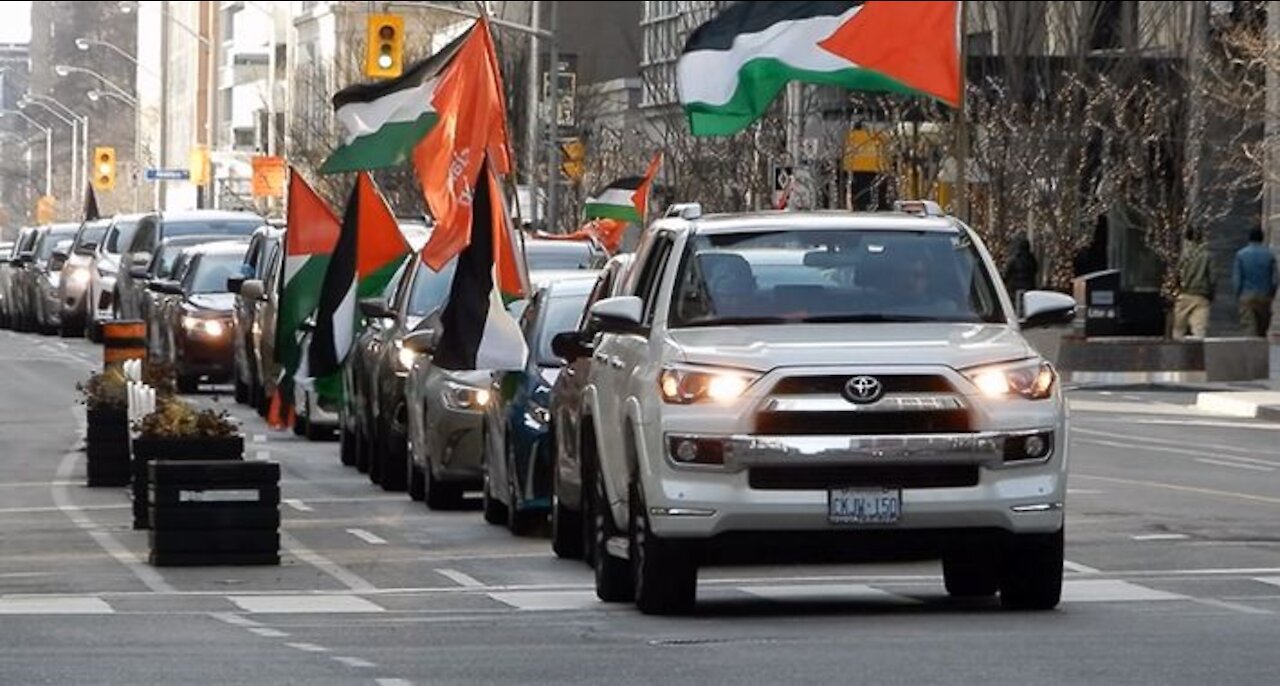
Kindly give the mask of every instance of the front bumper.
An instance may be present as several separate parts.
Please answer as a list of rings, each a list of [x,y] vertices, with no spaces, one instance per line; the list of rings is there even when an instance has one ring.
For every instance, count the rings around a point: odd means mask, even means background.
[[[232,377],[234,349],[229,327],[227,332],[220,336],[214,337],[195,332],[183,330],[179,335],[178,345],[179,353],[176,360],[177,373],[187,376],[199,376],[206,377],[215,382],[226,381]]]
[[[433,475],[442,481],[463,482],[478,484],[482,481],[484,468],[483,461],[483,426],[484,414],[480,411],[449,409],[439,402],[427,415],[431,420],[426,429],[427,453],[433,461]]]

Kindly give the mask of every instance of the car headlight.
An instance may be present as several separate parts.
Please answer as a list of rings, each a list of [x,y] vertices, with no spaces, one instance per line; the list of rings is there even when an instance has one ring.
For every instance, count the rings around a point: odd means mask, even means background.
[[[401,371],[408,371],[412,368],[417,356],[416,352],[404,346],[403,340],[396,340],[394,343],[396,350],[396,359]]]
[[[215,319],[205,319],[188,316],[183,318],[183,325],[186,330],[193,333],[200,333],[215,338],[223,336],[227,328],[223,322]]]
[[[490,390],[465,385],[450,381],[446,381],[443,396],[446,407],[452,410],[479,410],[487,406],[491,398]]]
[[[80,287],[87,285],[90,279],[90,272],[85,268],[78,268],[69,272],[66,278],[69,284],[73,286]]]
[[[1049,398],[1052,394],[1057,380],[1057,375],[1051,364],[1038,358],[1029,360],[973,368],[964,371],[965,376],[976,386],[983,395],[992,398],[1008,397],[1015,394],[1028,399],[1037,400]]]
[[[738,399],[759,376],[736,370],[699,370],[677,367],[672,367],[663,370],[659,378],[659,388],[664,401],[673,404],[690,404],[708,401],[723,404],[728,404]]]

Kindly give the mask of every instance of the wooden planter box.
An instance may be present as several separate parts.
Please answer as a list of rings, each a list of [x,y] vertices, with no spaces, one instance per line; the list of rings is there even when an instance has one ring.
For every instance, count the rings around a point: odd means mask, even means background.
[[[88,409],[87,414],[86,449],[87,457],[87,486],[92,487],[114,487],[127,486],[130,482],[130,436],[126,410],[104,409]]]
[[[206,439],[183,439],[134,437],[131,442],[132,458],[133,529],[150,529],[150,521],[148,511],[149,463],[159,460],[173,461],[182,460],[243,460],[244,444],[243,435],[228,438]]]

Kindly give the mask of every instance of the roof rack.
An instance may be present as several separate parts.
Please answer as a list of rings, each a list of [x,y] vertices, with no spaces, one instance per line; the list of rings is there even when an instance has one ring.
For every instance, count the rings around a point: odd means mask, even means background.
[[[934,216],[938,217],[947,215],[937,203],[929,200],[899,200],[894,202],[894,210],[919,216]]]

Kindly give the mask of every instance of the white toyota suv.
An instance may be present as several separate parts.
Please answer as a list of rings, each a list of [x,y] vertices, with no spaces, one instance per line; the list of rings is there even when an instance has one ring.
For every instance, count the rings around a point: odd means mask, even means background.
[[[647,230],[623,295],[600,301],[590,309],[600,326],[583,400],[583,455],[588,521],[594,521],[596,592],[605,601],[634,601],[644,613],[676,613],[693,609],[698,566],[732,563],[942,559],[946,590],[956,596],[999,596],[1006,608],[1047,609],[1057,605],[1061,593],[1068,414],[1055,371],[1020,335],[1020,329],[1069,322],[1075,302],[1060,293],[1026,292],[1020,322],[983,243],[969,228],[925,200],[900,203],[897,211],[874,213],[764,213],[704,217],[698,205],[679,205]]]

